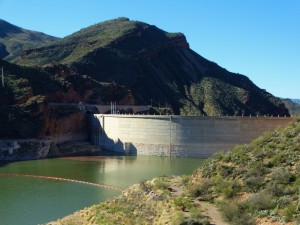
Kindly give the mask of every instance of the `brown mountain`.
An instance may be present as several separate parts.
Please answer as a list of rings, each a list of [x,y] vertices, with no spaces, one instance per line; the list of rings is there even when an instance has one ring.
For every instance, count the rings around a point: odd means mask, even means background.
[[[17,63],[22,65],[41,66],[52,64],[63,64],[82,74],[87,74],[97,81],[106,82],[113,82],[126,86],[132,91],[137,104],[148,104],[152,102],[154,106],[168,106],[177,114],[234,115],[288,115],[288,111],[286,110],[282,101],[253,84],[246,76],[232,73],[199,55],[190,48],[184,35],[180,33],[168,33],[152,25],[136,21],[131,21],[126,18],[119,18],[94,25],[73,34],[44,47],[29,50],[25,52]]]

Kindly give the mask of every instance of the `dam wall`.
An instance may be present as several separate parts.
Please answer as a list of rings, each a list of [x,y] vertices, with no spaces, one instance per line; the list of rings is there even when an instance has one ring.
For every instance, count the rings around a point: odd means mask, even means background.
[[[284,127],[293,120],[291,118],[273,117],[222,117],[186,116],[130,115],[95,114],[90,116],[90,138],[94,144],[98,145],[104,149],[116,152],[141,155],[173,156],[194,157],[202,157],[204,158],[212,156],[215,152],[224,151],[228,151],[236,145],[248,143],[262,134],[267,131],[271,131],[279,127]]]

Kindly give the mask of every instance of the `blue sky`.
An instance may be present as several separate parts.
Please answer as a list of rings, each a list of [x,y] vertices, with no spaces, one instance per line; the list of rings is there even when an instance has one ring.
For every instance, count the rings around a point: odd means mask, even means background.
[[[246,75],[258,86],[265,89],[276,96],[294,98],[300,98],[300,0],[294,0],[189,0],[185,1],[175,0],[71,0],[0,0],[0,18],[14,24],[28,29],[40,31],[54,36],[63,37],[85,27],[107,20],[122,16],[148,23],[170,32],[181,32],[185,34],[192,49],[204,57],[216,63],[230,71]]]

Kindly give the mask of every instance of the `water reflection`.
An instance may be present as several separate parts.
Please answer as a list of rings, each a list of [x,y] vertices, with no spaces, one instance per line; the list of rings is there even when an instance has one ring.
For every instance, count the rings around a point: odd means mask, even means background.
[[[34,175],[59,177],[73,179],[125,188],[135,183],[158,176],[165,175],[174,175],[189,174],[203,164],[204,159],[174,158],[146,156],[89,156],[85,157],[72,157],[57,159],[51,159],[17,162],[13,162],[0,167],[0,174],[29,174]],[[82,184],[22,177],[0,177],[0,212],[1,224],[19,225],[26,224],[34,224],[43,223],[61,217],[77,210],[97,203],[113,196],[119,195],[119,193],[114,191]]]

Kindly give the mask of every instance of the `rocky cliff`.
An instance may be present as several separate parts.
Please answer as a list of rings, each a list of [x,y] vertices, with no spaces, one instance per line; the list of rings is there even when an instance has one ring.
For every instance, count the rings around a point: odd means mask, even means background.
[[[78,107],[78,102],[98,104],[108,104],[112,101],[135,104],[131,93],[126,87],[114,84],[104,83],[97,82],[90,77],[85,75],[81,75],[62,65],[54,65],[48,66],[43,69],[28,68],[22,67],[0,60],[0,67],[4,67],[5,86],[0,88],[0,139],[7,139],[16,138],[20,139],[29,138],[51,138],[57,142],[76,139],[81,140],[86,137],[86,131],[85,112],[80,111]],[[52,106],[51,103],[61,103],[61,105]]]
[[[27,139],[29,140],[0,140],[0,160],[6,161],[25,160],[39,159],[47,157],[50,150],[51,145],[51,141],[47,140]]]

